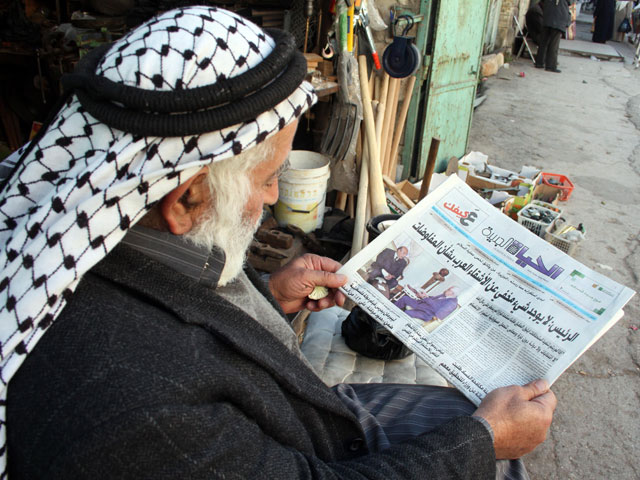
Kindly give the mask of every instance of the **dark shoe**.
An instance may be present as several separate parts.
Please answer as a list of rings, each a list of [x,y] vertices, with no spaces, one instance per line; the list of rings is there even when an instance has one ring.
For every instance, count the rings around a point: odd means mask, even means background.
[[[544,68],[544,65],[541,65],[535,64],[535,68],[541,69],[539,68]]]
[[[557,69],[558,68],[552,69],[546,68],[545,70],[550,72],[557,73],[561,73],[561,70]]]

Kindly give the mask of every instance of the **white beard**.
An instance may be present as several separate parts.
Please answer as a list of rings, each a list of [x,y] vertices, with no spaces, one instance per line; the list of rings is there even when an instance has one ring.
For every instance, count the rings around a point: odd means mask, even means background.
[[[255,222],[246,218],[245,208],[252,191],[251,171],[261,162],[273,154],[273,143],[267,140],[241,154],[209,165],[208,179],[211,196],[211,205],[206,213],[201,216],[192,230],[185,235],[186,239],[197,245],[211,250],[214,246],[220,248],[225,254],[225,264],[217,285],[223,286],[235,279],[242,271],[249,247],[254,235],[261,223],[261,215]]]
[[[243,218],[244,205],[240,204],[238,208],[224,209],[220,212],[211,212],[202,216],[194,228],[186,235],[186,239],[199,246],[211,249],[215,246],[221,249],[225,254],[225,264],[217,285],[222,287],[234,280],[242,271],[247,254],[254,235],[261,223],[261,216],[253,224]]]

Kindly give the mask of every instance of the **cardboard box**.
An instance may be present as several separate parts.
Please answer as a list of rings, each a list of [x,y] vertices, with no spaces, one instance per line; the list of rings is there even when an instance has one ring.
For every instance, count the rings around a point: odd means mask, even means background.
[[[532,200],[538,200],[555,205],[559,204],[558,203],[561,192],[558,188],[552,187],[542,183],[536,185],[533,191]]]
[[[528,179],[514,172],[498,167],[487,165],[487,167],[491,173],[491,177],[487,177],[478,175],[478,169],[471,167],[469,168],[466,179],[466,183],[475,190],[486,189],[508,189],[508,187],[513,187],[512,193],[517,194],[518,186],[520,183],[527,182]],[[509,180],[504,180],[505,178],[509,178]]]
[[[404,180],[396,184],[397,188],[410,198],[415,203],[417,203],[419,197],[420,189],[415,186],[407,180]]]

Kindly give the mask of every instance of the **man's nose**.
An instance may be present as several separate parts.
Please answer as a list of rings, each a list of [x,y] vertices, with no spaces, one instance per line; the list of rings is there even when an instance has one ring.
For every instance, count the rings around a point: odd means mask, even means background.
[[[275,180],[266,192],[263,200],[265,205],[273,205],[277,202],[279,195],[278,180]]]

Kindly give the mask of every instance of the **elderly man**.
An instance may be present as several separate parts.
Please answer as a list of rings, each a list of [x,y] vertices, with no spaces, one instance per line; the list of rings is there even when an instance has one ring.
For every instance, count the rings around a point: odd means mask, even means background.
[[[405,295],[394,303],[397,307],[405,311],[410,316],[427,322],[438,320],[442,320],[455,310],[458,304],[457,296],[459,293],[459,288],[455,286],[448,287],[443,293],[434,296],[430,296],[425,292],[416,290],[409,286],[417,297],[415,298]]]
[[[283,314],[307,307],[315,311],[345,300],[338,292],[314,303],[307,296],[317,284],[337,289],[347,280],[334,273],[340,265],[326,258],[305,255],[272,276],[267,287],[243,260],[263,206],[277,199],[277,179],[288,154],[300,114],[316,100],[309,85],[302,81],[307,67],[289,35],[261,29],[231,12],[209,7],[190,7],[164,13],[126,35],[112,46],[91,53],[65,85],[73,91],[55,117],[25,151],[2,189],[0,200],[3,272],[0,284],[2,367],[2,460],[10,478],[394,478],[495,478],[496,470],[524,477],[521,463],[495,460],[518,458],[544,440],[555,406],[555,397],[544,381],[495,390],[477,409],[455,390],[421,386],[351,385],[325,386],[309,367]],[[411,431],[404,421],[413,407],[419,421]],[[399,406],[402,416],[388,414]]]
[[[543,28],[539,38],[539,45],[535,63],[535,68],[545,68],[546,71],[557,73],[561,73],[557,66],[558,51],[561,37],[569,25],[571,20],[571,16],[569,7],[575,0],[541,0],[543,9]]]

